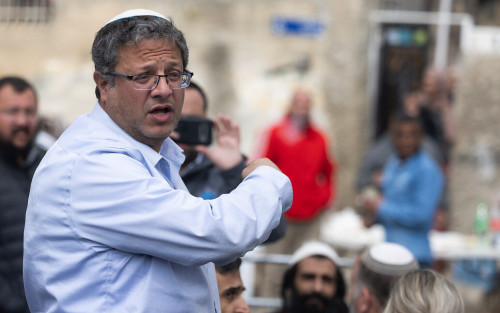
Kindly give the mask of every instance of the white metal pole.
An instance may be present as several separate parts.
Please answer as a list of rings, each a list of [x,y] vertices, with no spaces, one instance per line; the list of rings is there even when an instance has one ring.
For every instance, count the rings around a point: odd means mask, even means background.
[[[453,0],[440,0],[437,33],[436,46],[434,58],[434,66],[439,70],[446,68],[447,64],[449,43],[450,21]]]

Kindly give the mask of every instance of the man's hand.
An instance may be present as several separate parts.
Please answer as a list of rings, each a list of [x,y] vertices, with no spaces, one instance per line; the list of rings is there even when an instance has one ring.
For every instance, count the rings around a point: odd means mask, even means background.
[[[377,214],[380,205],[383,200],[381,195],[373,192],[368,189],[367,188],[363,194],[358,195],[357,199],[358,205],[361,206],[363,222],[365,227],[371,227],[375,222],[375,218]]]
[[[276,170],[280,171],[278,167],[270,160],[266,158],[260,158],[262,159],[257,159],[249,163],[247,167],[242,171],[242,175],[243,179],[244,179],[259,166],[269,166],[276,169]]]
[[[366,198],[366,196],[363,200],[363,207],[367,212],[371,214],[376,215],[379,206],[382,201],[382,197],[381,196],[377,196],[372,198]]]
[[[227,116],[219,114],[218,119],[214,121],[215,131],[215,145],[211,148],[204,146],[196,146],[196,150],[206,155],[216,166],[222,170],[227,170],[232,168],[242,161],[243,157],[240,148],[240,135],[239,126],[231,121],[231,119]]]

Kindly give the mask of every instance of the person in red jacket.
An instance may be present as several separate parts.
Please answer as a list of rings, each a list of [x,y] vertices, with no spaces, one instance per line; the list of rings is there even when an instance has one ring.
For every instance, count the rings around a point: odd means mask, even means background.
[[[329,146],[327,138],[311,121],[310,115],[311,105],[311,97],[308,91],[300,89],[294,92],[289,110],[283,119],[266,130],[257,152],[259,157],[267,157],[279,166],[283,173],[288,176],[291,181],[293,189],[293,205],[285,214],[288,224],[285,236],[281,240],[266,247],[267,253],[291,254],[305,242],[319,237],[321,214],[335,198],[335,184],[334,180],[336,165],[333,158],[329,156]],[[272,296],[277,292],[277,287],[270,287]],[[271,270],[269,274],[273,276],[275,271]],[[267,291],[263,294],[269,295]]]
[[[269,128],[265,136],[264,142],[261,148],[261,154],[276,163],[291,180],[294,192],[294,197],[292,207],[286,214],[289,221],[296,222],[311,221],[335,196],[335,191],[333,179],[335,168],[335,164],[329,155],[327,138],[310,120],[311,97],[305,90],[297,90],[294,94],[289,111],[283,119]]]

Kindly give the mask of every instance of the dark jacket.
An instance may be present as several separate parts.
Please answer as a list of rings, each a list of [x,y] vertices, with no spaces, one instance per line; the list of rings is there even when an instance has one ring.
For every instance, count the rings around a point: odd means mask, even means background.
[[[31,182],[34,173],[44,153],[34,148],[29,155],[24,165],[20,166],[8,158],[0,151],[0,269],[0,312],[4,313],[23,312],[29,312],[25,296],[23,282],[23,236],[26,210]]]
[[[181,176],[190,193],[195,196],[205,199],[214,199],[223,194],[229,193],[241,183],[242,179],[242,172],[246,165],[243,160],[234,167],[228,170],[222,171],[205,156],[200,154],[196,160],[187,165],[181,173]]]

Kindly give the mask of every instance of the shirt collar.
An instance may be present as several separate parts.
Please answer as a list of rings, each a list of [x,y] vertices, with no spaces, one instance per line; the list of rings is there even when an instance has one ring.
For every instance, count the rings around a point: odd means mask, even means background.
[[[124,139],[138,149],[144,156],[155,164],[159,162],[164,157],[179,166],[184,162],[185,157],[182,150],[172,139],[168,138],[164,141],[160,149],[160,154],[147,145],[136,140],[126,132],[117,124],[112,119],[102,108],[97,101],[89,116],[109,128],[115,133],[119,134]]]
[[[182,150],[170,137],[166,139],[162,145],[160,150],[160,154],[166,158],[174,162],[179,168],[185,160],[185,156]]]

